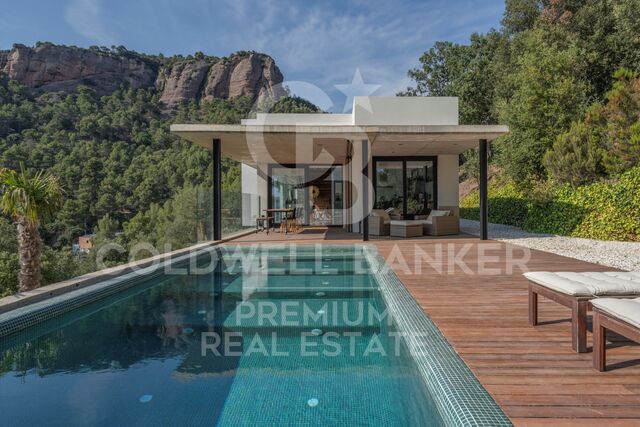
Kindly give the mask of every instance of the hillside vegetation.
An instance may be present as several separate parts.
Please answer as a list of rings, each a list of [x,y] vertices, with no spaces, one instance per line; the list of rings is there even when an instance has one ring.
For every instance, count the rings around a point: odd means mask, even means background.
[[[568,185],[554,186],[544,189],[539,186],[534,194],[510,182],[491,185],[489,191],[489,222],[517,226],[529,231],[604,240],[640,241],[640,167],[635,167],[621,175],[617,180],[601,181],[577,187]],[[479,220],[479,193],[475,189],[471,194],[461,201],[461,217]]]
[[[511,132],[492,144],[490,161],[501,173],[490,191],[490,221],[518,225],[532,230],[605,239],[638,240],[637,225],[640,221],[637,199],[637,167],[640,163],[640,15],[640,3],[636,0],[507,0],[501,27],[484,34],[473,34],[468,45],[439,41],[420,58],[421,67],[408,72],[416,84],[404,94],[455,96],[460,98],[460,119],[463,124],[507,124]],[[462,180],[477,179],[477,153],[473,150],[464,154]],[[474,218],[478,204],[478,193],[472,193],[462,203],[464,216]]]
[[[50,171],[59,178],[65,194],[63,207],[40,229],[45,245],[43,255],[43,278],[45,283],[60,281],[95,269],[95,252],[103,244],[116,242],[127,250],[141,242],[149,243],[162,251],[166,248],[177,249],[203,239],[210,230],[210,203],[212,172],[210,152],[169,134],[169,126],[171,122],[204,123],[237,123],[251,112],[253,101],[247,96],[184,104],[171,118],[163,114],[159,91],[153,88],[134,90],[124,87],[107,96],[98,97],[92,89],[82,86],[71,94],[49,93],[36,97],[30,94],[26,87],[13,80],[0,78],[0,166],[16,170],[23,161],[30,174],[40,170]],[[8,218],[0,216],[0,297],[16,290],[18,265],[15,227]],[[224,207],[230,217],[239,216],[240,170],[238,163],[226,159],[223,166]],[[73,255],[70,248],[77,236],[96,231],[94,252],[86,256]],[[285,97],[270,107],[277,111],[317,111],[316,107],[302,99]],[[112,251],[106,261],[108,266],[126,261],[129,254]],[[238,225],[227,221],[224,225],[229,231]],[[149,255],[149,251],[140,253],[139,257]]]

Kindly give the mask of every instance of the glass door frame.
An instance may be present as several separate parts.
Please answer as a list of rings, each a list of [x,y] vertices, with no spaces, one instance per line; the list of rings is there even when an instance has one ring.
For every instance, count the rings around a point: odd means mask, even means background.
[[[308,188],[310,174],[309,173],[310,167],[326,167],[327,171],[323,175],[331,176],[333,173],[336,167],[342,167],[342,182],[344,182],[344,169],[345,165],[340,163],[328,164],[306,164],[286,164],[272,163],[267,165],[267,209],[271,209],[273,206],[273,178],[272,170],[275,168],[279,168],[302,169],[303,173],[306,191],[304,191],[304,224],[307,225],[310,223],[310,209],[309,204],[310,200]],[[329,225],[329,227],[341,227],[342,223],[338,225]],[[338,181],[332,181],[332,186],[334,182],[340,182]]]
[[[400,162],[402,165],[402,196],[403,200],[402,204],[403,210],[402,214],[404,219],[406,218],[407,212],[407,198],[408,194],[407,183],[407,162],[416,161],[431,161],[433,164],[433,200],[434,210],[438,205],[438,179],[437,156],[373,156],[372,161],[373,172],[372,174],[374,194],[374,207],[377,202],[377,162],[383,162],[387,161],[392,162]]]

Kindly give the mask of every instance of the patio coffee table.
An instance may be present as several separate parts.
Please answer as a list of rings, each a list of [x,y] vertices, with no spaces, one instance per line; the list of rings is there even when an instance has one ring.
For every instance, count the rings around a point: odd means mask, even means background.
[[[423,235],[423,222],[419,220],[391,220],[390,223],[390,236],[399,237],[419,237]]]

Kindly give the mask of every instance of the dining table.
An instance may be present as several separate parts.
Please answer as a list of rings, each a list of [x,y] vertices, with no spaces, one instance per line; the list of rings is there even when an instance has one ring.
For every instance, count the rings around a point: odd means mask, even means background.
[[[276,214],[274,213],[288,214],[293,213],[295,209],[293,208],[270,208],[266,209],[263,209],[264,212],[268,214]],[[286,235],[288,231],[288,227],[284,227],[284,232]],[[274,220],[275,222],[275,217]]]

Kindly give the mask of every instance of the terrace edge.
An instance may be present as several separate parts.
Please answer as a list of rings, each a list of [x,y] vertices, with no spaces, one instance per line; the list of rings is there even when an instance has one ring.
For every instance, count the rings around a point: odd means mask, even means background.
[[[412,296],[393,270],[387,265],[383,257],[378,255],[377,248],[365,244],[365,254],[373,271],[374,276],[380,287],[381,294],[393,317],[396,327],[400,331],[421,375],[424,385],[428,389],[445,424],[449,426],[513,426],[505,413],[482,385],[463,360],[455,351],[435,324]]]

